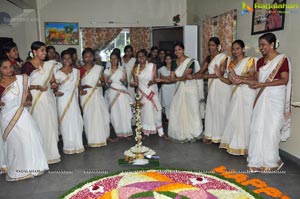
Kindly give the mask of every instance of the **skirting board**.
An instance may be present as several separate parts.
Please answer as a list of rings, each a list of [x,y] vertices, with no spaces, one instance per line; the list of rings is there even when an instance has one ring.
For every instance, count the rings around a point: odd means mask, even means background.
[[[283,159],[286,159],[295,163],[298,165],[300,165],[300,159],[288,153],[287,152],[280,149],[279,151],[280,155]]]

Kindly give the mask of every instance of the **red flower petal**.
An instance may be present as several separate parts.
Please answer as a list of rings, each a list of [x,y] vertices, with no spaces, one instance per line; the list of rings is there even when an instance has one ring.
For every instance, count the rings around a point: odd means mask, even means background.
[[[199,177],[195,179],[198,181],[203,181],[203,178]]]
[[[94,191],[99,189],[99,186],[95,185],[96,186],[93,186],[92,190]]]

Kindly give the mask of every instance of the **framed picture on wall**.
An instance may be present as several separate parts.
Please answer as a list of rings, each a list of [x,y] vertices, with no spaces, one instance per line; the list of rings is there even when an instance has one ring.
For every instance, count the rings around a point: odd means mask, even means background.
[[[68,22],[45,22],[45,41],[47,45],[78,45],[79,43],[79,30],[78,23]]]
[[[253,4],[252,23],[252,30],[251,34],[253,35],[255,34],[259,34],[267,32],[282,30],[284,29],[285,9],[286,0],[253,0]]]

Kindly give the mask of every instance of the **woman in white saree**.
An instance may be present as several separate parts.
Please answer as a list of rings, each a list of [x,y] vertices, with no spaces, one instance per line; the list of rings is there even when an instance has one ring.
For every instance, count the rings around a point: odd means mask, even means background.
[[[33,98],[32,105],[30,112],[37,123],[42,134],[44,151],[45,151],[48,162],[50,164],[56,163],[60,161],[60,155],[58,149],[58,117],[57,112],[56,99],[52,89],[57,87],[57,85],[53,74],[57,68],[57,62],[52,60],[44,62],[46,55],[46,45],[42,42],[36,41],[31,44],[31,49],[34,55],[34,56],[30,62],[26,62],[21,69],[22,73],[25,73],[29,76],[31,85],[30,87],[31,93]]]
[[[122,59],[122,66],[125,68],[127,76],[127,82],[132,82],[133,80],[132,71],[134,66],[136,62],[136,58],[134,57],[133,56],[133,50],[132,46],[128,45],[124,47],[124,52],[125,54]],[[128,91],[133,101],[134,99],[135,101],[135,88],[130,86],[128,83]]]
[[[242,40],[237,40],[232,43],[232,54],[234,58],[230,63],[228,67],[229,73],[229,79],[233,85],[230,104],[227,113],[227,117],[225,123],[223,134],[219,148],[223,148],[227,149],[227,152],[234,155],[246,155],[248,150],[249,138],[249,130],[253,107],[253,103],[256,95],[256,90],[249,88],[247,84],[242,84],[235,80],[239,79],[248,80],[254,80],[255,76],[255,59],[252,57],[244,57],[245,45]]]
[[[280,141],[286,141],[290,134],[290,110],[291,82],[291,66],[288,58],[283,54],[277,53],[278,43],[276,37],[273,33],[266,33],[259,38],[259,47],[263,57],[257,61],[257,81],[248,81],[250,88],[259,89],[253,106],[254,108],[250,128],[250,138],[248,156],[247,160],[249,169],[254,172],[279,170],[282,167],[283,163],[279,155],[279,145]]]
[[[7,167],[6,163],[7,161],[5,160],[4,145],[3,140],[4,139],[0,138],[0,174],[8,172],[7,171]],[[1,117],[2,117],[0,112],[0,120],[1,122]],[[1,127],[0,125],[0,130],[2,133]],[[2,106],[1,104],[0,106]]]
[[[200,101],[199,90],[197,80],[190,80],[185,77],[200,69],[199,64],[195,64],[195,60],[185,56],[184,51],[184,44],[177,42],[174,47],[174,51],[177,58],[176,62],[177,68],[174,68],[171,74],[171,80],[176,78],[176,82],[177,80],[175,93],[171,104],[170,111],[170,115],[168,127],[168,135],[170,139],[180,142],[191,142],[200,139],[203,128],[200,111]]]
[[[175,81],[167,82],[162,82],[164,81],[160,82],[164,84],[161,85],[160,93],[161,99],[161,103],[164,110],[164,114],[165,114],[167,119],[169,120],[170,116],[170,108],[175,92],[176,88],[176,84]],[[165,58],[165,66],[162,66],[158,71],[158,77],[161,79],[169,79],[171,75],[172,69],[172,63],[173,63],[171,55],[166,55]]]
[[[117,53],[113,53],[110,55],[111,67],[104,71],[105,82],[109,85],[108,96],[111,123],[117,136],[121,138],[124,137],[128,137],[133,135],[131,125],[132,112],[131,111],[130,102],[132,102],[129,92],[127,90],[127,77],[125,68],[121,67],[119,64],[120,58]]]
[[[208,93],[206,105],[205,126],[204,134],[203,138],[203,142],[208,144],[212,143],[220,143],[224,129],[225,120],[230,100],[230,86],[228,85],[226,80],[227,78],[225,73],[228,59],[227,55],[224,53],[220,53],[220,42],[217,37],[213,37],[209,39],[208,46],[210,54],[206,59],[200,71],[193,76],[193,78],[198,79],[208,79]],[[220,69],[221,73],[219,77],[215,73],[215,69],[216,67]],[[208,70],[208,74],[204,74],[204,73]]]
[[[63,153],[68,154],[80,153],[84,151],[82,140],[83,126],[83,121],[78,100],[78,90],[80,78],[80,74],[78,69],[72,68],[72,61],[71,54],[65,49],[61,54],[62,62],[64,66],[54,73],[56,81],[60,84],[57,93],[57,101],[59,121],[59,125],[60,131],[62,135],[63,141]]]
[[[107,105],[103,96],[103,92],[102,85],[100,81],[102,77],[103,73],[103,67],[98,65],[94,65],[94,54],[92,48],[86,48],[82,53],[83,60],[85,65],[80,68],[81,83],[80,100],[81,105],[83,112],[84,127],[89,147],[99,147],[107,145],[106,139],[107,140],[110,134],[109,119],[109,114]]]
[[[11,63],[8,59],[0,60],[0,67],[1,77],[0,81],[1,101],[1,129],[2,129],[1,133],[4,145],[5,154],[4,154],[7,161],[7,172],[6,181],[15,181],[22,180],[36,176],[42,175],[45,170],[48,170],[48,165],[42,145],[41,132],[26,107],[31,105],[31,96],[28,89],[29,85],[29,80],[27,75],[19,75],[13,76],[13,68]]]
[[[159,136],[166,138],[163,130],[161,118],[162,117],[161,112],[162,108],[158,98],[158,90],[157,85],[154,81],[157,77],[155,64],[147,62],[147,51],[143,49],[137,53],[138,64],[134,70],[133,75],[134,73],[134,81],[131,86],[138,86],[138,94],[142,97],[141,101],[143,105],[141,112],[141,120],[143,129],[142,130],[145,135],[149,136],[149,134],[155,134],[157,131]]]

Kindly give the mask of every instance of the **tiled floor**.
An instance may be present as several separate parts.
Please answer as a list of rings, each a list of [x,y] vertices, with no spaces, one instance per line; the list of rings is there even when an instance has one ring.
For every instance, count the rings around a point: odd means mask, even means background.
[[[131,141],[123,140],[113,143],[109,143],[108,146],[100,148],[87,148],[84,153],[75,155],[62,155],[62,162],[50,166],[50,171],[40,177],[19,182],[6,182],[4,174],[0,176],[0,199],[14,199],[18,198],[27,199],[54,199],[75,185],[92,177],[106,173],[135,168],[139,167],[118,166],[117,160],[123,157],[123,151],[134,145],[133,138]],[[246,170],[246,157],[231,156],[223,150],[218,148],[216,144],[207,145],[200,142],[181,144],[160,138],[155,134],[144,141],[144,145],[148,146],[156,150],[157,154],[161,156],[160,167],[165,168],[182,168],[205,171],[223,165],[229,169]],[[286,160],[282,170],[285,171],[285,174],[248,174],[252,178],[259,178],[265,181],[269,186],[276,187],[287,195],[294,199],[300,198],[300,166]]]

